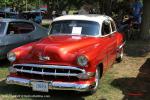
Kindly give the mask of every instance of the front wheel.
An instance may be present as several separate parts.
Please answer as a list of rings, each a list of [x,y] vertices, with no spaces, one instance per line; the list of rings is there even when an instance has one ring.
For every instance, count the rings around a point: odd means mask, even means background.
[[[98,88],[100,81],[99,83],[100,77],[100,68],[98,67],[96,68],[95,79],[95,83],[88,92],[88,93],[92,94],[95,93]]]

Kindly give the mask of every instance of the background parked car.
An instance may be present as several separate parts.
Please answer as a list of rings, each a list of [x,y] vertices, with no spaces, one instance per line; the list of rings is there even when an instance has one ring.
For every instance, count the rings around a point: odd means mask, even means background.
[[[10,12],[0,11],[0,18],[17,18],[18,14],[15,12]]]
[[[12,49],[27,43],[35,41],[41,39],[43,37],[47,36],[47,33],[49,31],[45,28],[33,22],[25,20],[19,19],[0,19],[0,59],[2,59],[6,57],[7,52],[8,52]]]
[[[26,11],[21,13],[25,20],[26,19],[31,20],[39,24],[43,23],[42,22],[42,18],[43,19],[44,12],[40,11]]]

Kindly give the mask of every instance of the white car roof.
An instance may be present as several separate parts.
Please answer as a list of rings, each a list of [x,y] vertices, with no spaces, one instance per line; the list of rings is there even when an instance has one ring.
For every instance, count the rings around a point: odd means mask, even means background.
[[[57,21],[68,20],[79,20],[92,21],[97,22],[101,25],[103,21],[107,19],[112,19],[110,17],[105,15],[100,15],[90,14],[88,15],[67,15],[58,17],[53,20],[53,22]]]

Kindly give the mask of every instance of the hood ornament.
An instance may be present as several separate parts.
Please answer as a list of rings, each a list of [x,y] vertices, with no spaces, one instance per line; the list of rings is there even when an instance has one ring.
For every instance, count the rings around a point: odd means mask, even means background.
[[[41,61],[46,60],[50,60],[52,59],[48,56],[42,56],[40,53],[39,55],[39,60],[43,60]]]

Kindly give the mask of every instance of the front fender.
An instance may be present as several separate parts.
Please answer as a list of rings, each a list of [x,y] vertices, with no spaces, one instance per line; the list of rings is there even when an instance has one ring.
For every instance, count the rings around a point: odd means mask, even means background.
[[[93,72],[97,71],[96,70],[96,67],[101,63],[103,63],[104,66],[108,65],[107,64],[107,51],[105,46],[101,45],[96,45],[98,46],[94,45],[96,46],[91,47],[91,49],[86,52],[84,50],[84,54],[88,59],[89,60],[88,67],[86,67],[86,71]]]

